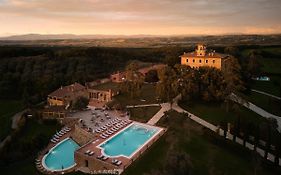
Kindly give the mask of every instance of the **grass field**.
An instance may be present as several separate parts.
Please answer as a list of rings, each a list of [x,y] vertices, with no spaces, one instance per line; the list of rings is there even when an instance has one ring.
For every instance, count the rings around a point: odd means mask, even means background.
[[[263,72],[277,74],[281,74],[281,58],[262,58],[260,61],[262,65],[262,70]]]
[[[145,123],[157,113],[161,108],[162,107],[144,107],[140,108],[131,108],[129,109],[130,113],[130,119],[141,122]]]
[[[250,92],[252,93],[246,95],[245,98],[249,101],[258,106],[262,108],[268,112],[281,117],[281,101],[276,99],[259,93],[254,92]]]
[[[183,151],[189,155],[192,164],[190,170],[190,174],[203,175],[221,175],[225,174],[230,175],[247,175],[262,174],[264,175],[277,174],[281,173],[280,169],[277,169],[272,166],[268,167],[263,166],[260,161],[255,161],[255,158],[253,158],[252,153],[241,146],[224,140],[222,138],[212,134],[209,130],[205,130],[200,126],[177,112],[169,111],[168,117],[164,117],[159,121],[159,125],[169,128],[168,129],[167,133],[159,140],[139,159],[134,163],[125,171],[124,175],[142,175],[148,173],[152,175],[157,169],[161,175],[167,161],[167,154],[171,151]]]
[[[24,151],[29,153],[28,156],[14,160],[13,163],[8,164],[10,165],[5,165],[4,167],[0,166],[1,173],[5,174],[16,175],[31,174],[35,175],[36,174],[41,174],[36,171],[35,165],[34,163],[37,153],[43,148],[38,148],[37,143],[38,145],[38,141],[33,141],[36,140],[40,137],[39,142],[44,143],[48,143],[49,140],[56,131],[60,129],[61,126],[58,124],[53,123],[55,122],[49,123],[43,123],[39,122],[34,119],[30,119],[26,124],[22,130],[17,137],[18,139],[14,140],[6,152],[11,156],[18,156],[17,150],[18,152],[20,148],[25,150],[20,150],[21,152]]]
[[[246,49],[242,51],[242,55],[246,58],[251,50],[255,50],[263,52],[265,54],[263,58],[259,60],[262,65],[263,65],[262,70],[263,72],[270,73],[281,74],[281,65],[280,67],[281,61],[281,47],[276,47],[272,48],[268,48],[250,49]],[[268,55],[270,56],[267,56]]]
[[[23,107],[21,102],[20,101],[12,100],[1,100],[0,103],[0,137],[0,141],[6,137],[9,133],[11,129],[11,116],[12,118],[14,114],[20,111]]]
[[[157,99],[156,92],[156,85],[152,84],[144,84],[142,87],[140,97],[132,98],[127,94],[123,94],[125,93],[116,96],[115,98],[114,96],[114,103],[119,103],[123,106],[132,105],[149,104],[151,104],[158,103],[156,97]]]
[[[254,89],[266,92],[273,95],[277,96],[281,96],[281,87],[280,89],[281,81],[281,76],[270,76],[271,81],[254,81],[253,80],[252,89]]]
[[[190,112],[215,125],[219,125],[221,121],[225,121],[233,124],[235,122],[236,118],[235,114],[232,112],[228,112],[223,108],[222,104],[217,103],[213,103],[195,102],[190,105],[183,102],[182,101],[179,105],[183,108]],[[240,115],[243,120],[243,121],[248,122],[261,123],[259,122],[265,121],[265,119],[257,114],[249,110],[244,107],[239,108],[241,109]]]

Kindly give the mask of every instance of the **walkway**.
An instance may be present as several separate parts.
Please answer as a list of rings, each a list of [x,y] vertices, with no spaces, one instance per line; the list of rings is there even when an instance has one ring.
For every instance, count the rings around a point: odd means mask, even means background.
[[[180,113],[186,113],[190,119],[214,132],[218,133],[220,136],[224,136],[224,131],[216,126],[206,121],[187,111],[178,106],[178,102],[181,98],[181,96],[179,95],[173,99],[173,103],[172,105],[169,103],[165,103],[161,104],[161,108],[147,123],[147,124],[154,125],[160,120],[162,116],[164,116],[165,112],[170,110],[171,109],[172,109]],[[239,97],[234,94],[232,94],[232,100],[233,100],[252,110],[257,113],[265,117],[277,117],[279,116],[274,116],[273,115],[250,103],[247,104],[243,99]],[[257,153],[264,157],[265,153],[265,151],[257,146],[256,151]],[[267,158],[269,161],[274,162],[275,157],[272,153],[268,153]],[[250,150],[254,150],[254,145],[248,142],[245,143],[246,147]],[[227,133],[227,137],[225,138],[231,141],[233,140],[233,135],[228,132]],[[236,137],[236,143],[243,145],[243,139]],[[279,164],[281,167],[281,158],[279,158]],[[280,127],[279,123],[281,120],[278,120],[278,124]]]
[[[25,113],[29,110],[26,109],[22,111],[15,114],[12,118],[12,123],[11,128],[13,129],[17,129],[18,127],[19,122],[21,119],[21,118],[23,115]]]
[[[170,110],[171,108],[171,104],[169,103],[163,103],[161,104],[161,108],[147,123],[147,124],[154,125],[160,120],[163,115],[164,117],[165,112]]]
[[[254,89],[251,90],[251,91],[265,95],[276,99],[281,100],[281,97],[276,96],[265,92]]]
[[[160,104],[145,104],[143,105],[130,105],[125,107],[128,108],[135,108],[148,107],[158,107],[162,105]]]
[[[180,113],[187,113],[189,117],[189,118],[203,126],[217,133],[221,136],[224,136],[224,131],[221,129],[220,129],[214,125],[202,119],[187,111],[178,106],[177,103],[174,103],[171,108]],[[262,149],[257,147],[256,152],[262,156],[263,157],[264,157],[265,151]],[[268,154],[267,159],[272,162],[274,162],[275,157],[273,154],[269,153]],[[250,143],[246,142],[246,147],[251,150],[254,150],[254,145]],[[240,138],[236,137],[236,143],[243,145],[243,140]],[[226,137],[227,139],[232,141],[233,137],[233,135],[228,132]],[[281,160],[279,157],[279,164],[281,167]]]
[[[278,129],[281,133],[281,117],[274,115],[257,106],[250,102],[245,102],[245,100],[244,100],[240,97],[234,94],[231,94],[231,100],[233,100],[233,101],[238,103],[251,110],[263,117],[268,118],[272,118],[276,119],[278,125]]]

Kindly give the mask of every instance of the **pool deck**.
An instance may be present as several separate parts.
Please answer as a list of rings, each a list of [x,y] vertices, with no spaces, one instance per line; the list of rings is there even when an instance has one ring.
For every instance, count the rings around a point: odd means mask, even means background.
[[[85,158],[89,161],[97,161],[103,164],[106,164],[116,170],[118,169],[120,173],[121,172],[125,170],[129,165],[139,157],[157,140],[165,133],[166,129],[159,127],[149,125],[142,123],[131,121],[129,124],[119,129],[119,130],[109,137],[105,139],[101,138],[95,139],[90,142],[82,147],[76,151],[76,154]],[[102,155],[102,149],[98,146],[107,140],[111,139],[111,138],[120,133],[120,131],[121,131],[135,123],[141,125],[145,125],[153,127],[160,128],[161,130],[155,135],[146,143],[136,152],[135,152],[131,158],[123,156],[117,156],[112,158],[110,157],[109,156],[107,160],[101,160],[96,157]],[[122,164],[118,166],[113,164],[112,163],[112,159],[122,161]],[[86,150],[87,152],[89,150],[94,152],[95,153],[91,156],[85,154]],[[108,168],[104,169],[108,171]]]

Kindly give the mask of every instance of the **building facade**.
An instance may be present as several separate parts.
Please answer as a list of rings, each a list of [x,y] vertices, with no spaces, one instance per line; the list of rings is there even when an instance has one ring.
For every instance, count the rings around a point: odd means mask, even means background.
[[[184,65],[190,66],[192,68],[197,68],[205,66],[209,67],[213,67],[222,70],[224,70],[229,59],[229,56],[224,54],[214,52],[216,51],[214,50],[208,51],[205,45],[201,44],[198,44],[196,49],[194,52],[184,53],[184,54],[180,56],[181,60],[181,64]]]
[[[82,96],[88,98],[88,93],[86,87],[78,83],[73,83],[75,84],[70,84],[72,85],[62,87],[56,90],[47,96],[47,101],[49,105],[50,106],[68,106],[78,98]]]

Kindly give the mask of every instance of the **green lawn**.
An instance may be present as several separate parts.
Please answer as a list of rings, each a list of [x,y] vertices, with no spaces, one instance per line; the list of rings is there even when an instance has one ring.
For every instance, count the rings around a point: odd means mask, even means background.
[[[97,90],[107,90],[112,89],[114,91],[119,91],[120,89],[120,83],[109,82],[101,84],[91,87]]]
[[[262,108],[268,112],[281,117],[281,100],[278,100],[274,98],[258,93],[254,92],[250,92],[252,93],[246,95],[245,98],[249,101],[258,106]]]
[[[270,76],[271,81],[254,81],[253,80],[252,89],[254,89],[266,92],[273,95],[280,96],[281,96],[281,91],[280,87],[281,83],[281,77],[279,76]]]
[[[222,121],[233,123],[236,121],[236,117],[234,113],[232,112],[226,112],[222,104],[215,103],[195,102],[190,105],[183,102],[182,101],[179,105],[183,108],[192,113],[211,123],[215,125],[219,125]],[[243,121],[248,122],[259,123],[266,120],[264,118],[253,112],[244,107],[241,107],[241,113],[240,115],[242,119],[243,117]]]
[[[263,174],[267,175],[280,174],[281,170],[277,169],[272,166],[266,167],[262,165],[260,161],[255,161],[250,151],[247,150],[241,146],[224,140],[224,139],[212,133],[211,131],[204,129],[196,123],[176,112],[170,111],[167,117],[163,117],[159,122],[159,125],[169,128],[168,129],[167,133],[159,140],[139,159],[135,162],[125,171],[124,175],[142,175],[146,173],[154,174],[153,171],[163,171],[165,164],[167,161],[167,154],[171,151],[182,151],[186,153],[190,156],[191,164],[190,173],[198,175],[206,175],[210,174],[221,175],[225,174],[230,175],[254,175],[255,169],[258,174]]]
[[[21,102],[20,101],[12,100],[1,100],[0,103],[0,136],[0,140],[4,139],[10,132],[11,130],[11,117],[13,117],[13,115],[21,110],[22,110],[23,107]]]
[[[131,108],[129,109],[130,113],[130,119],[141,122],[145,123],[157,113],[161,108],[162,107],[144,107],[140,108]]]
[[[266,56],[268,52],[271,56],[272,57],[268,57],[264,56],[265,57],[259,60],[262,65],[263,65],[262,70],[264,72],[270,73],[281,74],[281,65],[280,67],[281,61],[281,48],[279,47],[275,48],[269,48],[251,49],[246,49],[242,51],[242,55],[245,57],[247,57],[250,51],[253,50],[258,50],[262,52],[264,52]]]
[[[156,85],[152,84],[144,84],[142,87],[140,97],[132,98],[127,94],[123,94],[125,93],[116,96],[115,98],[114,96],[114,103],[119,103],[123,106],[131,105],[148,104],[158,103],[156,97],[157,99],[156,90]]]
[[[8,159],[4,162],[12,161],[7,165],[0,165],[1,173],[6,174],[14,175],[33,174],[39,174],[35,167],[34,161],[38,152],[47,144],[54,133],[62,127],[54,122],[39,122],[34,119],[30,119],[26,124],[19,134],[16,137],[19,139],[15,139],[6,151]]]
[[[281,74],[281,58],[263,58],[259,60],[262,65],[262,71],[265,72],[270,73]]]

